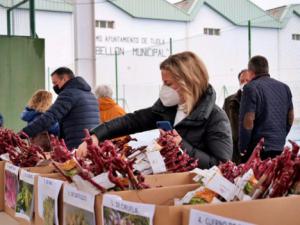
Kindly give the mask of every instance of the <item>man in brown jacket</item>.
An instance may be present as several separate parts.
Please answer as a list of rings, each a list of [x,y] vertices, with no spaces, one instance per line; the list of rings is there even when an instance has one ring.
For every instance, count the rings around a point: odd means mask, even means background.
[[[251,79],[251,75],[248,70],[242,70],[238,75],[239,85],[240,83],[240,89],[234,94],[227,97],[224,102],[223,108],[225,111],[230,121],[232,131],[233,147],[233,156],[232,161],[238,164],[241,162],[241,159],[238,147],[239,139],[239,111],[241,98],[244,85],[246,85]]]

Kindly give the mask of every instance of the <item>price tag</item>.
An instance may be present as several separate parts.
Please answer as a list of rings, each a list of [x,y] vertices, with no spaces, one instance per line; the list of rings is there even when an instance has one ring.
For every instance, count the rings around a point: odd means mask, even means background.
[[[148,160],[144,160],[139,162],[138,162],[133,165],[134,169],[140,171],[143,175],[152,174],[153,172],[151,168],[151,166]]]
[[[215,192],[221,196],[227,201],[231,201],[234,197],[236,189],[236,186],[228,180],[221,175],[219,174],[215,174],[212,178],[205,186],[207,188]]]
[[[220,170],[215,166],[211,168],[207,170],[208,169],[201,170],[203,169],[195,168],[192,172],[196,174],[198,174],[192,179],[196,182],[198,182],[200,181],[204,184],[206,184],[212,179],[215,174],[221,174]]]
[[[204,212],[203,212],[199,210],[191,209],[190,213],[189,224],[190,225],[218,225],[216,224],[225,225],[254,225],[254,224],[237,220],[232,219]]]
[[[164,161],[164,160],[159,151],[153,151],[151,152],[147,152],[147,156],[149,161],[154,174],[158,173],[162,173],[167,171]]]
[[[110,181],[108,177],[108,172],[104,172],[106,173],[103,173],[93,178],[92,178],[95,182],[99,184],[103,187],[107,189],[109,189],[115,187],[115,184]]]
[[[188,192],[183,198],[179,200],[177,199],[175,199],[175,205],[179,205],[188,204],[195,195],[198,192],[203,190],[204,188],[205,187],[200,187],[196,189],[196,190]]]
[[[141,224],[153,225],[153,219],[155,210],[155,206],[151,204],[146,204],[124,201],[121,197],[107,194],[103,195],[102,214],[102,224],[137,224],[137,220]]]
[[[238,177],[235,181],[236,187],[236,194],[235,194],[238,198],[240,200],[245,200],[249,199],[244,192],[245,185],[246,185],[249,180],[250,180],[253,175],[254,177],[254,173],[252,169],[248,170],[242,177]]]
[[[0,158],[1,159],[4,161],[10,162],[8,161],[10,161],[9,154],[7,153],[5,153],[1,155]]]

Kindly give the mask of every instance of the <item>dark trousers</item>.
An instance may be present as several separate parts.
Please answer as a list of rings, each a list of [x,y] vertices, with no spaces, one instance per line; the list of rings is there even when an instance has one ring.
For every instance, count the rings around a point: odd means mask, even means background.
[[[261,153],[261,160],[264,160],[268,158],[274,158],[282,153],[281,151],[264,151],[264,149]],[[241,163],[246,163],[250,157],[252,152],[247,152],[246,155],[243,156],[241,161],[243,162]]]

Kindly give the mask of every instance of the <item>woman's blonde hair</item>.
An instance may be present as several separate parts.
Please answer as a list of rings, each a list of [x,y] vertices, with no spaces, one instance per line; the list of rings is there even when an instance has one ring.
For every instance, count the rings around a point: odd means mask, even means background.
[[[194,108],[197,103],[203,95],[207,90],[209,85],[209,76],[206,67],[203,62],[198,56],[191,52],[188,51],[172,55],[170,56],[160,64],[160,69],[169,71],[173,75],[174,81],[178,84],[182,94],[185,101],[185,110],[189,115]]]
[[[51,92],[50,92],[43,90],[39,89],[41,90],[37,90],[30,99],[27,106],[30,108],[35,110],[39,112],[44,112],[48,110],[52,104],[52,96]]]

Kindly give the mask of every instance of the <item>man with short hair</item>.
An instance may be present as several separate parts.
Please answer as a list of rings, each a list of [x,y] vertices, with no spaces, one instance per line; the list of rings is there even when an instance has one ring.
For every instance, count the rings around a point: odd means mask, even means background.
[[[239,149],[238,147],[239,133],[239,122],[240,104],[243,88],[251,79],[251,74],[247,69],[243,69],[238,75],[238,77],[240,88],[236,93],[227,97],[224,102],[223,108],[225,111],[229,119],[231,126],[232,131],[233,147],[233,154],[232,161],[238,164],[242,161],[241,160]]]
[[[294,118],[292,95],[289,87],[285,84],[270,77],[268,62],[266,58],[262,56],[256,56],[251,58],[248,64],[248,68],[254,77],[251,82],[246,85],[242,95],[240,111],[240,141],[239,143],[240,151],[245,154],[242,161],[246,161],[261,138],[265,138],[265,147],[261,157],[264,159],[270,157],[272,158],[281,153],[285,144],[286,138],[292,126]]]
[[[54,71],[51,75],[54,90],[58,96],[56,100],[49,110],[29,125],[22,129],[24,132],[31,137],[45,130],[47,130],[58,120],[60,127],[60,138],[64,139],[67,146],[70,150],[78,147],[84,137],[84,129],[91,129],[95,127],[99,124],[99,113],[97,100],[91,92],[91,88],[82,77],[76,77],[70,68],[62,67]]]

